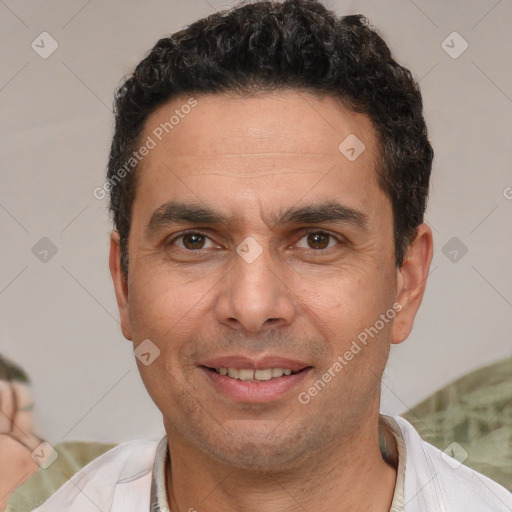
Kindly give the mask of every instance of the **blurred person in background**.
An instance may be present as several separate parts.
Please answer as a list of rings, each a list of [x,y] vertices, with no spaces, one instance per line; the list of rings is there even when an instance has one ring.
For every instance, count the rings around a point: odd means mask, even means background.
[[[25,372],[18,366],[0,355],[0,510],[4,511],[7,506],[7,501],[10,495],[15,489],[26,481],[40,468],[31,455],[33,451],[42,442],[41,438],[34,433],[33,405],[29,380]]]

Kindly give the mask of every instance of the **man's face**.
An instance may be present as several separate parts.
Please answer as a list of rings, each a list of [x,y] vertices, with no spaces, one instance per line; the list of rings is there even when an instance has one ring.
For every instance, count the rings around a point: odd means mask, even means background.
[[[118,272],[115,281],[124,335],[138,345],[148,338],[161,352],[149,366],[138,362],[145,386],[162,413],[170,445],[177,442],[239,467],[274,467],[291,463],[306,454],[320,453],[341,438],[348,442],[359,439],[366,421],[378,414],[381,377],[392,341],[402,341],[393,329],[392,307],[396,300],[400,272],[394,267],[393,220],[390,201],[378,185],[376,170],[377,140],[369,118],[351,112],[329,97],[321,99],[306,93],[284,92],[241,100],[225,95],[196,96],[197,107],[182,110],[189,97],[178,98],[156,110],[147,121],[142,143],[150,136],[157,144],[143,160],[133,207],[129,247],[129,277],[126,289]],[[367,342],[339,371],[331,370],[338,357],[344,355],[361,332],[373,326],[388,311],[388,321]],[[275,378],[262,382],[244,382],[215,372],[226,368],[274,370]],[[189,112],[159,141],[154,133],[177,110]],[[332,379],[305,404],[298,399],[330,370]],[[354,160],[351,150],[339,145],[352,133],[365,145],[365,150]],[[267,379],[273,372],[261,371],[253,377]],[[281,374],[276,368],[295,370],[292,375]],[[117,243],[113,242],[113,259],[118,258]]]

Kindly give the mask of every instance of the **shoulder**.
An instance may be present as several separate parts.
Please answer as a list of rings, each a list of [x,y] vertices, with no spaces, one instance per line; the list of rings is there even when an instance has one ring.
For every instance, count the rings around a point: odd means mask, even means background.
[[[69,512],[85,512],[109,509],[117,496],[129,492],[134,500],[149,504],[151,479],[156,450],[159,440],[136,440],[120,444],[111,449],[88,464],[72,477],[63,485],[42,505],[33,512],[51,512],[65,510]]]
[[[461,446],[455,443],[447,447],[446,453],[423,440],[411,424],[406,420],[400,417],[393,417],[399,427],[404,439],[406,448],[406,459],[404,489],[405,512],[441,511],[446,512],[487,512],[512,512],[512,494],[499,484],[459,462],[470,456]]]

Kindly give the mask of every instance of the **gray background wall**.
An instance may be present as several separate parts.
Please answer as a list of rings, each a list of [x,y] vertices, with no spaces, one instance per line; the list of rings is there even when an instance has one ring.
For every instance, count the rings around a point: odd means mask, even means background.
[[[159,436],[163,431],[160,416],[140,382],[130,345],[121,335],[107,264],[109,224],[105,201],[94,199],[92,189],[102,185],[112,127],[111,105],[113,90],[158,38],[230,4],[219,0],[67,1],[4,0],[0,2],[0,108],[1,114],[0,261],[0,352],[22,364],[32,377],[40,432],[52,442],[75,439],[119,441],[141,436]],[[420,80],[431,139],[436,152],[427,220],[435,232],[435,255],[424,301],[411,336],[404,344],[394,347],[384,379],[383,412],[398,414],[464,372],[511,354],[512,310],[512,151],[512,75],[510,61],[512,6],[511,0],[431,1],[424,0],[352,1],[331,0],[324,3],[341,14],[364,13],[381,32],[397,58]],[[34,40],[40,53],[51,49],[51,40],[41,32],[48,32],[58,44],[58,49],[45,60],[30,46]]]

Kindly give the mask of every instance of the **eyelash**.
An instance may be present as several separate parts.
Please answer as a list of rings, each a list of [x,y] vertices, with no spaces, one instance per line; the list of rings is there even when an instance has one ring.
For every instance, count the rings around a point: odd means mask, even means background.
[[[305,237],[311,234],[319,234],[326,235],[335,240],[339,244],[343,244],[344,240],[340,235],[336,235],[326,230],[304,229],[299,232],[300,237],[296,243],[303,239]],[[191,230],[183,233],[169,241],[166,245],[170,246],[174,244],[177,240],[182,239],[188,235],[199,235],[208,239],[211,240],[209,236],[205,233],[200,231],[195,230]],[[305,250],[317,253],[326,251],[334,247],[328,247],[324,249],[314,249],[310,248]],[[188,252],[200,252],[202,248],[198,249],[189,249],[182,247],[178,247],[181,249]]]

